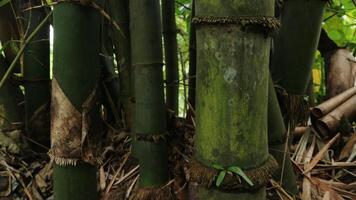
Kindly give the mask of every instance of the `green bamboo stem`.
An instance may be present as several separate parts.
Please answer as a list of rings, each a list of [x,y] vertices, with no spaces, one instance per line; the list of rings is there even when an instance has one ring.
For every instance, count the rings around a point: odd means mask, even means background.
[[[110,10],[112,14],[113,20],[117,23],[120,28],[120,30],[113,28],[112,39],[113,39],[114,49],[118,66],[119,75],[120,83],[120,94],[121,108],[123,111],[127,129],[130,130],[132,129],[133,118],[134,110],[133,112],[134,104],[134,95],[133,89],[134,79],[133,68],[131,65],[131,54],[129,24],[129,0],[110,0],[109,3]]]
[[[162,0],[162,25],[164,41],[164,54],[166,71],[165,76],[166,74],[166,102],[168,109],[174,111],[175,115],[178,115],[179,110],[178,109],[179,105],[178,101],[179,97],[179,83],[178,60],[178,54],[177,47],[178,49],[177,38],[177,32],[175,16],[175,0]]]
[[[250,29],[243,29],[237,25],[203,25],[196,26],[197,48],[196,118],[195,153],[194,158],[207,167],[213,167],[217,164],[224,167],[237,166],[245,170],[259,166],[268,159],[267,122],[268,71],[270,40],[263,32],[257,32]],[[235,1],[231,0],[223,1],[202,0],[196,2],[196,16],[228,17],[247,16],[274,16],[274,1],[249,1]],[[260,200],[266,198],[265,186],[253,192],[241,191],[232,191],[228,193],[213,187],[209,189],[200,186],[197,191],[198,199],[220,200],[225,199]]]
[[[166,134],[166,120],[163,83],[162,60],[162,44],[161,40],[162,36],[160,21],[160,13],[159,0],[130,0],[130,26],[131,46],[132,64],[135,70],[134,72],[135,80],[134,88],[136,101],[135,106],[134,133],[136,138],[140,135],[145,135],[149,137],[159,134]],[[162,142],[155,143],[143,140],[135,140],[133,148],[134,154],[139,159],[140,169],[140,175],[139,184],[140,188],[159,188],[168,182],[168,158],[166,145]],[[148,51],[145,47],[150,47]]]
[[[97,180],[96,173],[96,168],[90,165],[86,164],[81,164],[75,167],[71,166],[62,166],[54,165],[54,177],[53,181],[54,187],[54,196],[56,200],[98,200],[99,198],[97,191],[97,187],[96,184]]]
[[[268,83],[269,84],[268,93],[268,131],[269,151],[275,158],[280,166],[274,175],[275,180],[279,182],[284,189],[288,192],[295,195],[298,191],[295,174],[293,170],[292,164],[290,160],[289,153],[289,148],[285,146],[288,145],[287,140],[287,131],[285,127],[281,111],[278,102],[277,98],[271,77]]]
[[[296,95],[305,95],[311,74],[311,70],[320,35],[323,12],[327,1],[325,0],[289,0],[284,2],[284,7],[282,11],[281,23],[281,27],[274,41],[275,51],[272,59],[271,68],[272,77],[275,83],[285,89],[288,93]]]
[[[95,9],[68,2],[62,2],[55,5],[53,10],[54,14],[53,18],[54,30],[54,67],[53,69],[54,77],[57,81],[59,86],[67,98],[77,111],[82,112],[82,106],[84,102],[97,86],[100,76],[100,14]],[[55,165],[54,170],[54,198],[57,200],[95,200],[99,199],[97,190],[96,167],[82,162],[75,166],[63,166]],[[98,123],[97,120],[92,123]]]
[[[46,146],[49,146],[50,137],[49,130],[50,121],[44,119],[48,119],[50,100],[50,80],[49,57],[49,22],[39,29],[33,40],[29,43],[25,49],[23,58],[25,87],[25,123],[26,131],[29,137],[36,142]],[[31,34],[46,16],[44,8],[33,9],[24,12],[25,26],[29,28],[26,30],[28,34]],[[31,5],[36,5],[35,1],[30,1]]]

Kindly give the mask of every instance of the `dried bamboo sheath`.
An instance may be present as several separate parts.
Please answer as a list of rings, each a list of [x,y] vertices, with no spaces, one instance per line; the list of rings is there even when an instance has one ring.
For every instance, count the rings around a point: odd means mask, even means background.
[[[316,119],[322,118],[322,117],[330,112],[338,106],[346,101],[356,94],[356,87],[353,87],[336,96],[311,109],[311,116],[315,118]]]
[[[330,136],[338,131],[338,129],[343,119],[347,119],[354,120],[356,116],[356,94],[350,98],[346,101],[337,107],[332,111],[320,119],[316,120],[314,123],[315,128],[325,137]]]

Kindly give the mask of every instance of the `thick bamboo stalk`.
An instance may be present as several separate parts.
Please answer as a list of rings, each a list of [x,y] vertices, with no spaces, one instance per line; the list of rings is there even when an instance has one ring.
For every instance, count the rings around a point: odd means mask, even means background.
[[[329,137],[336,133],[339,129],[340,124],[343,119],[355,120],[356,118],[356,95],[353,95],[353,96],[343,103],[337,107],[332,111],[322,118],[318,120],[316,120],[314,125],[318,131],[320,133],[325,137]]]
[[[49,147],[50,137],[50,132],[49,128],[50,124],[49,117],[50,93],[50,88],[49,49],[49,22],[40,29],[32,40],[27,46],[24,52],[23,60],[24,68],[25,94],[25,121],[26,131],[29,137],[36,142]],[[46,16],[45,8],[40,8],[38,9],[31,9],[24,12],[25,26],[29,28],[26,30],[27,34],[31,34]],[[27,7],[38,5],[38,2],[34,1],[30,1],[25,4]]]
[[[69,2],[62,2],[54,6],[53,25],[54,23],[54,78],[55,82],[52,81],[52,97],[62,98],[66,101],[58,102],[52,101],[52,109],[57,112],[61,111],[56,108],[56,106],[61,106],[67,109],[64,115],[78,116],[71,118],[72,123],[66,123],[62,121],[65,116],[56,115],[56,113],[52,111],[52,127],[51,131],[52,141],[52,151],[55,146],[57,153],[64,157],[56,157],[59,155],[53,155],[56,162],[54,169],[54,198],[57,200],[94,200],[99,199],[97,190],[96,167],[92,164],[85,163],[82,158],[72,158],[71,154],[77,155],[79,151],[81,155],[85,155],[83,146],[78,146],[78,140],[77,135],[79,131],[83,132],[88,131],[86,125],[90,127],[100,124],[100,120],[97,107],[98,103],[94,102],[92,107],[85,104],[98,87],[100,75],[100,15],[98,11],[92,8]],[[62,141],[62,137],[68,136],[68,133],[60,133],[64,136],[61,136],[55,128],[63,128],[63,130],[75,130],[69,133],[71,136],[71,143],[74,147],[69,146],[71,149],[69,155],[66,155],[67,150],[57,152],[62,148],[53,142]],[[90,109],[90,115],[94,114],[97,119],[87,122],[78,119],[79,116],[85,117],[88,113],[84,114],[86,109]],[[78,159],[77,165],[73,165],[72,159]],[[64,123],[64,126],[56,127],[57,123]],[[94,135],[89,134],[84,137],[86,143],[86,139]],[[91,159],[96,155],[92,155],[86,159]],[[69,144],[62,144],[67,148]],[[93,134],[99,134],[99,131]]]
[[[157,199],[169,199],[169,196],[160,196],[163,194],[159,192],[168,180],[168,160],[167,149],[164,138],[166,133],[166,114],[164,98],[162,63],[162,36],[160,19],[160,9],[159,0],[130,0],[130,28],[132,65],[134,66],[135,85],[134,83],[135,93],[135,100],[134,137],[135,139],[133,148],[134,154],[139,160],[140,170],[139,186],[141,190],[136,194],[139,196],[149,196],[156,193],[160,193]],[[145,47],[149,47],[148,51]]]
[[[75,167],[71,166],[64,166],[64,167],[56,165],[54,167],[54,196],[56,200],[98,200],[99,196],[97,192],[97,185],[96,168],[90,165],[86,164],[81,164]]]
[[[289,0],[284,2],[281,17],[281,27],[274,40],[274,53],[272,57],[270,68],[273,82],[281,88],[277,95],[285,122],[291,125],[291,131],[299,123],[306,123],[309,112],[309,107],[304,97],[310,80],[313,61],[320,34],[322,21],[323,12],[327,1],[321,0],[310,1],[308,0]]]
[[[133,88],[134,80],[134,75],[133,68],[131,65],[131,48],[130,43],[129,20],[130,19],[129,12],[129,0],[110,0],[109,3],[111,13],[114,20],[120,28],[120,30],[113,28],[113,39],[114,47],[119,74],[120,84],[120,98],[122,110],[123,111],[127,129],[130,130],[132,129],[133,120],[134,112],[134,86]]]
[[[189,40],[189,74],[188,78],[189,78],[188,84],[189,88],[188,93],[188,101],[190,105],[189,110],[193,109],[194,111],[195,107],[195,103],[196,91],[195,93],[196,87],[196,30],[195,26],[192,22],[190,25]],[[195,15],[195,0],[192,0],[192,4],[191,19],[193,19]]]
[[[195,150],[194,159],[201,165],[201,171],[191,171],[192,177],[197,180],[206,178],[205,171],[215,172],[212,168],[217,165],[227,168],[237,166],[246,171],[261,165],[269,158],[267,136],[267,109],[268,87],[268,72],[270,40],[263,32],[255,31],[259,28],[241,27],[246,23],[238,24],[238,18],[246,16],[274,16],[274,1],[265,0],[261,1],[235,1],[231,0],[221,1],[202,0],[196,2],[196,15],[194,19],[196,23],[197,51],[196,119]],[[220,200],[225,199],[257,200],[264,199],[266,195],[265,187],[258,186],[251,192],[242,189],[237,191],[233,190],[228,193],[215,186],[215,180],[205,180],[214,182],[209,188],[203,186],[210,185],[204,181],[200,181],[202,185],[196,190],[198,199]],[[254,24],[252,19],[247,17],[245,22]],[[268,174],[268,170],[261,170]]]
[[[326,115],[340,105],[356,94],[356,87],[353,87],[336,96],[330,99],[311,109],[311,116],[317,119],[321,118]]]
[[[276,181],[278,181],[284,189],[288,192],[295,195],[298,191],[295,174],[293,170],[292,164],[290,159],[289,148],[285,146],[288,145],[287,136],[287,131],[285,127],[284,123],[273,84],[271,77],[269,80],[268,97],[268,131],[269,151],[276,159],[279,165],[278,169],[274,175]]]
[[[177,47],[178,49],[177,40],[177,32],[175,16],[175,0],[162,0],[162,25],[164,41],[164,54],[166,70],[166,102],[168,109],[174,111],[175,115],[178,115],[179,81],[178,62],[178,56]]]
[[[272,77],[276,84],[284,88],[289,93],[297,95],[304,95],[305,93],[310,79],[311,69],[320,34],[323,12],[327,1],[319,0],[314,1],[304,0],[289,0],[284,2],[281,19],[281,27],[274,41],[275,48],[275,52],[272,58],[271,71],[272,69]]]

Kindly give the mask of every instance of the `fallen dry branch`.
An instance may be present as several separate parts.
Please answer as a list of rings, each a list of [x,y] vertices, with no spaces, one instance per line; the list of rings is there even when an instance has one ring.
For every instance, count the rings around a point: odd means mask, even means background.
[[[304,174],[305,174],[311,171],[324,156],[329,148],[335,143],[340,136],[340,133],[339,133],[325,145],[312,159],[311,162],[307,163],[305,167],[305,171]]]
[[[355,118],[356,114],[356,95],[353,95],[353,96],[326,115],[320,119],[314,121],[314,126],[319,133],[323,135],[322,136],[326,137],[330,136],[338,131],[340,125],[342,120],[346,120],[349,119],[351,120]]]
[[[353,96],[356,95],[356,87],[353,87],[336,96],[327,100],[319,105],[312,108],[311,109],[311,117],[315,118],[316,119],[322,118],[324,116],[329,113],[337,107],[349,99]]]

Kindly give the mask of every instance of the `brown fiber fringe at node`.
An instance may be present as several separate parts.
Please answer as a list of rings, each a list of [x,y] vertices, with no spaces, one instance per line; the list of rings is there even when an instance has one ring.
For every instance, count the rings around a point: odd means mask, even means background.
[[[77,166],[79,162],[80,163],[84,163],[84,161],[78,159],[72,158],[66,158],[58,157],[54,156],[50,149],[49,153],[48,151],[48,156],[49,156],[51,161],[55,163],[56,165],[63,166]],[[98,158],[91,158],[89,164],[90,164],[94,166],[99,166],[103,164],[103,159],[100,157],[96,157]]]
[[[291,128],[295,127],[296,125],[301,123],[304,124],[307,122],[309,115],[309,107],[308,103],[305,99],[305,95],[297,95],[288,93],[285,89],[282,88],[277,86],[278,87],[275,87],[279,103],[280,104],[282,113],[283,113],[286,124],[291,123]]]
[[[136,134],[135,137],[137,141],[142,141],[156,143],[167,143],[167,139],[169,135],[167,131],[166,133],[160,134]]]
[[[192,23],[196,24],[197,25],[207,24],[214,25],[238,25],[244,27],[254,27],[259,29],[263,29],[266,32],[274,32],[278,30],[280,26],[280,21],[274,17],[270,16],[227,16],[223,17],[209,16],[196,16],[192,19]]]
[[[136,191],[136,194],[135,194],[133,199],[136,200],[173,200],[175,199],[170,186],[168,185],[167,185],[160,188],[141,188]]]
[[[93,0],[53,0],[53,3],[57,3],[56,4],[65,2],[69,3],[73,3],[78,4],[83,6],[87,6],[91,5],[91,4]]]
[[[250,186],[247,182],[238,176],[234,174],[230,173],[226,173],[225,177],[223,181],[219,187],[219,189],[228,191],[235,190],[254,191],[264,186],[268,183],[272,176],[272,175],[278,167],[278,163],[271,154],[269,157],[260,167],[249,169],[244,170],[244,172],[250,179],[254,185]],[[188,170],[186,173],[187,179],[191,182],[195,182],[199,184],[208,188],[215,187],[215,183],[220,171],[214,168],[207,167],[203,165],[197,161],[192,159],[189,164]]]

